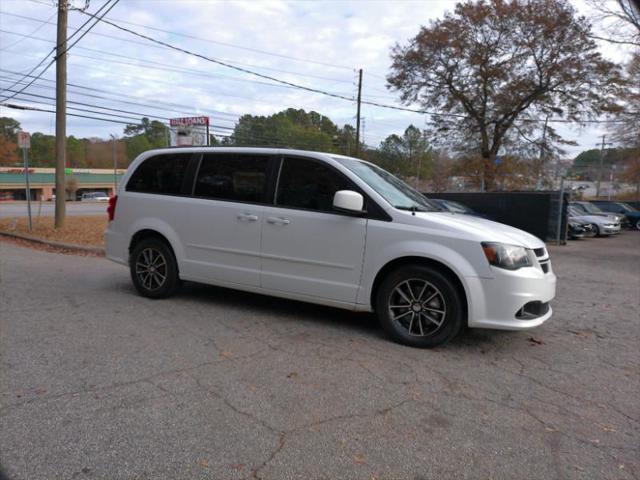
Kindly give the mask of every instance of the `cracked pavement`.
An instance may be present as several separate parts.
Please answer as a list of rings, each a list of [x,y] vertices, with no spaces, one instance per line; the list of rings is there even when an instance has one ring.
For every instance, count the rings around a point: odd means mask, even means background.
[[[552,320],[532,332],[469,331],[444,347],[422,351],[388,342],[372,316],[189,283],[171,300],[153,301],[136,296],[125,268],[99,258],[47,253],[0,241],[0,465],[9,479],[252,479],[442,479],[632,479],[640,476],[640,232],[626,232],[615,238],[592,239],[549,248],[559,281]]]

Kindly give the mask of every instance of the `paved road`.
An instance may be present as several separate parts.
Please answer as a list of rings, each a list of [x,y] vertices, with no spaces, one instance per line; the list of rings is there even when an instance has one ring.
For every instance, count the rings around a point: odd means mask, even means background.
[[[125,269],[100,258],[59,255],[0,243],[0,462],[11,479],[192,479],[196,478],[335,479],[631,479],[640,476],[639,278],[640,266],[640,233],[627,232],[617,238],[580,241],[551,252],[560,281],[554,319],[532,333],[473,331],[442,348],[424,352],[387,342],[369,315],[357,314],[205,286],[189,285],[174,300],[152,301],[135,296]]]
[[[107,204],[96,202],[66,202],[66,209],[67,215],[73,216],[96,215],[106,215]],[[0,202],[0,218],[15,217],[27,217],[27,202],[18,202],[14,203]],[[32,214],[35,218],[39,213],[42,216],[54,216],[55,202],[32,202]]]

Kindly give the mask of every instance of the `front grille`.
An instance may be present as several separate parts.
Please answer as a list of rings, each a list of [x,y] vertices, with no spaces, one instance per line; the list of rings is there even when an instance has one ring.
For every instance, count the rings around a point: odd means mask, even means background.
[[[543,246],[542,248],[534,249],[534,254],[535,252],[536,257],[544,257],[546,254],[545,248]]]
[[[548,312],[550,307],[549,302],[532,301],[527,303],[521,308],[516,312],[515,317],[520,320],[531,320],[540,317],[544,315]]]

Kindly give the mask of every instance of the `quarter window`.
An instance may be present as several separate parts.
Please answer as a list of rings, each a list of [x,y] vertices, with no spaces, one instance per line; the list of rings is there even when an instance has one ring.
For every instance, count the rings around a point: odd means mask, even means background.
[[[243,202],[264,203],[266,188],[269,164],[269,158],[264,156],[250,155],[235,155],[205,154],[197,175],[194,194],[197,197]]]
[[[318,162],[299,158],[286,158],[283,163],[278,182],[278,189],[276,197],[276,204],[280,206],[328,212],[333,211],[333,200],[335,192],[341,190],[355,190],[353,184],[344,176],[338,172]]]
[[[191,158],[191,154],[171,154],[152,157],[144,161],[133,174],[127,185],[126,190],[136,192],[172,195],[178,195],[182,193],[187,167]]]

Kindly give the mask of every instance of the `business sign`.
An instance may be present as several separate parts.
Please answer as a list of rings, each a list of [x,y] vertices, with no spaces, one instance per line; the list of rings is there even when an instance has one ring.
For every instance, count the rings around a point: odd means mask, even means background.
[[[186,117],[170,119],[170,142],[171,146],[207,146],[209,133],[209,117],[203,116],[198,117]]]
[[[20,131],[17,133],[18,147],[24,149],[29,149],[30,147],[30,134],[27,132]]]

